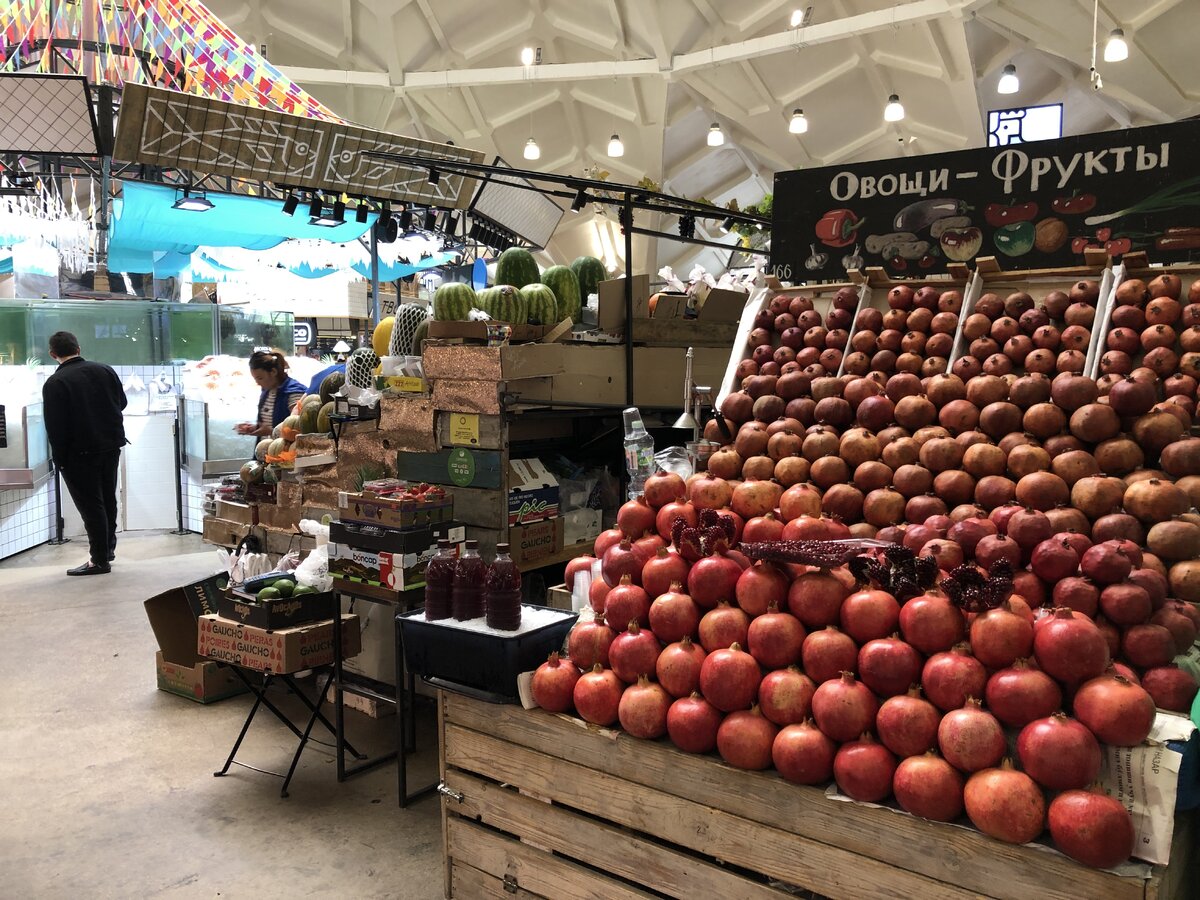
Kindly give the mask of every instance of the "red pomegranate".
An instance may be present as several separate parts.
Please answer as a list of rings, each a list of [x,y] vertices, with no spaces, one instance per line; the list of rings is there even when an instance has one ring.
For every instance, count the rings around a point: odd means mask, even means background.
[[[990,713],[983,710],[979,699],[969,698],[961,709],[947,712],[939,724],[937,737],[940,750],[945,759],[960,770],[966,772],[974,772],[994,766],[1003,758],[1006,746],[1003,730],[998,720]]]
[[[677,698],[686,697],[699,689],[700,671],[706,654],[702,648],[692,642],[689,636],[684,636],[678,641],[669,645],[658,655],[654,670],[658,681],[668,693]]]
[[[781,669],[800,661],[801,649],[806,636],[805,629],[796,617],[786,612],[780,612],[777,603],[771,603],[764,614],[756,617],[749,624],[746,642],[748,652],[766,669]]]
[[[858,673],[863,682],[879,697],[886,698],[904,694],[910,686],[917,683],[921,673],[923,658],[912,646],[894,636],[869,641],[860,649],[858,659]]]
[[[667,541],[671,540],[671,532],[675,518],[683,518],[689,527],[695,527],[698,523],[698,510],[684,499],[677,499],[669,502],[660,508],[656,514],[655,527],[660,537]]]
[[[656,510],[648,504],[644,495],[638,497],[625,503],[617,512],[617,523],[622,532],[631,539],[636,539],[648,531],[653,531],[655,527]]]
[[[952,822],[962,814],[964,779],[956,769],[932,751],[902,759],[893,775],[893,792],[899,805],[910,814],[935,821]]]
[[[732,601],[736,595],[736,584],[742,573],[742,567],[734,560],[724,555],[714,555],[704,557],[694,563],[689,571],[687,583],[689,596],[702,608],[710,609],[716,606],[721,600]]]
[[[665,643],[671,643],[696,634],[700,619],[700,610],[688,595],[682,592],[682,585],[676,580],[667,592],[659,595],[650,605],[648,616],[650,628],[658,639]]]
[[[551,652],[548,658],[533,674],[531,685],[532,696],[537,704],[550,712],[559,713],[567,712],[573,708],[573,697],[575,685],[580,677],[580,672],[571,660],[561,660],[558,652]]]
[[[750,620],[746,613],[722,600],[716,607],[706,612],[700,620],[698,628],[699,640],[705,651],[710,653],[719,649],[725,649],[734,644],[745,645]]]
[[[640,585],[641,573],[644,562],[634,550],[631,540],[627,536],[618,544],[611,547],[604,553],[602,565],[602,573],[604,581],[611,587],[617,586],[624,576],[629,576],[632,582]]]
[[[1051,801],[1048,812],[1048,825],[1054,844],[1066,855],[1083,864],[1102,869],[1112,868],[1124,862],[1132,855],[1135,843],[1135,830],[1130,814],[1121,802],[1096,790],[1068,790],[1058,795]]]
[[[1052,617],[1039,623],[1034,638],[1034,654],[1040,668],[1052,677],[1068,685],[1074,685],[1101,675],[1108,665],[1109,651],[1107,642],[1095,623],[1067,608],[1054,609]]]
[[[1029,776],[1014,769],[1010,760],[1005,760],[999,768],[990,768],[975,773],[968,780],[964,789],[964,805],[969,819],[982,832],[996,839],[1015,844],[1029,843],[1042,833],[1045,827],[1046,809],[1045,799],[1041,789]]]
[[[968,645],[964,643],[955,646],[952,650],[936,654],[927,660],[922,672],[921,683],[927,697],[932,703],[944,712],[961,708],[969,697],[983,697],[988,676],[984,666],[972,656]]]
[[[1098,777],[1102,761],[1101,749],[1092,732],[1079,722],[1060,712],[1031,722],[1022,729],[1017,739],[1017,755],[1023,770],[1041,786],[1051,790],[1066,790],[1086,787]]]
[[[828,572],[809,572],[796,579],[788,590],[787,603],[789,611],[798,618],[805,627],[810,630],[837,624],[840,620],[840,613],[848,592],[844,584]]]
[[[1101,611],[1108,620],[1121,627],[1130,627],[1146,622],[1154,610],[1148,591],[1139,586],[1131,583],[1120,583],[1106,585],[1100,593],[1099,605]]]
[[[735,643],[731,648],[716,650],[705,658],[701,668],[701,690],[705,698],[719,710],[727,712],[747,709],[756,697],[761,679],[761,672],[756,660]]]
[[[1198,689],[1197,683],[1192,675],[1174,665],[1163,665],[1146,670],[1142,675],[1142,686],[1151,696],[1155,705],[1160,708],[1174,712],[1186,713],[1190,711]]]
[[[897,764],[896,759],[887,748],[880,744],[868,733],[864,733],[858,740],[844,744],[834,757],[834,778],[842,792],[853,799],[863,802],[880,802],[891,794],[892,782]]]
[[[569,590],[573,588],[575,576],[580,572],[587,571],[590,573],[591,567],[595,560],[595,556],[585,555],[576,558],[567,563],[564,580],[566,586]]]
[[[606,595],[604,612],[606,620],[621,625],[636,621],[642,628],[649,627],[649,618],[650,598],[643,588],[633,584],[629,575],[623,575],[619,583]]]
[[[673,583],[685,584],[690,565],[678,552],[662,547],[658,547],[655,556],[644,564],[642,569],[641,584],[650,598],[655,598],[669,591]]]
[[[899,757],[904,758],[923,754],[937,745],[937,731],[942,715],[930,702],[922,698],[920,688],[914,684],[906,694],[890,697],[880,707],[877,713],[875,725],[876,733],[887,748]]]
[[[813,716],[819,728],[832,739],[839,742],[846,742],[870,730],[874,723],[878,707],[877,700],[868,688],[848,672],[843,672],[838,678],[824,682],[817,687],[811,702]]]
[[[1052,583],[1056,583],[1076,573],[1079,563],[1079,555],[1068,541],[1055,537],[1042,541],[1033,548],[1030,560],[1031,569],[1040,578]]]
[[[717,729],[717,749],[723,760],[734,767],[750,770],[761,770],[770,767],[772,760],[772,747],[778,731],[777,727],[763,716],[758,707],[754,706],[749,710],[741,710],[728,714]]]
[[[735,586],[735,598],[739,607],[749,616],[754,617],[762,615],[772,603],[781,606],[787,602],[789,583],[787,576],[771,563],[757,562],[741,572]]]
[[[965,637],[966,625],[961,612],[946,597],[934,594],[926,594],[911,599],[901,608],[899,616],[900,629],[906,641],[922,653],[929,655],[948,650]]]
[[[994,670],[1011,666],[1016,659],[1030,656],[1034,642],[1034,630],[1030,621],[1013,611],[1011,605],[1007,601],[976,618],[970,628],[970,640],[972,651],[977,659],[986,667]]]
[[[801,723],[789,725],[781,729],[775,738],[772,749],[772,759],[775,767],[784,779],[793,783],[809,785],[821,785],[827,783],[833,775],[833,764],[838,745],[817,728],[810,719]]]
[[[767,673],[761,681],[758,692],[758,704],[764,716],[775,724],[782,726],[800,723],[809,717],[811,710],[811,700],[816,688],[812,680],[795,665]]]
[[[851,637],[832,626],[812,632],[806,637],[802,646],[801,658],[804,671],[818,684],[837,678],[844,671],[854,672],[857,666],[858,648]]]
[[[636,682],[641,675],[647,675],[655,671],[655,666],[660,650],[659,641],[649,629],[643,630],[636,621],[630,621],[626,631],[618,634],[614,639],[609,649],[610,663],[613,671],[620,679],[628,684]]]
[[[1017,659],[1011,667],[996,671],[988,680],[985,692],[985,701],[988,708],[1004,725],[1011,727],[1021,727],[1034,720],[1045,718],[1062,707],[1062,692],[1057,683],[1044,672],[1032,666],[1024,659]]]
[[[885,637],[895,632],[899,623],[900,607],[894,596],[881,590],[871,589],[856,592],[845,599],[841,606],[840,615],[840,624],[842,629],[861,645],[873,640]]]
[[[696,692],[687,697],[678,699],[669,708],[667,716],[667,728],[670,739],[681,750],[691,753],[707,753],[715,749],[719,726],[724,716]]]
[[[594,556],[602,559],[608,549],[618,544],[626,537],[620,529],[614,528],[602,532],[596,539],[594,543]]]
[[[1073,713],[1101,742],[1117,746],[1131,747],[1140,745],[1149,734],[1155,718],[1155,701],[1145,689],[1121,676],[1105,674],[1087,681],[1078,688],[1073,699]]]
[[[627,687],[621,697],[618,707],[618,717],[622,728],[632,736],[643,739],[657,739],[667,733],[667,713],[673,701],[670,695],[658,684],[652,682],[643,674],[636,683]]]
[[[598,614],[591,622],[580,621],[572,630],[568,638],[568,649],[570,661],[585,671],[589,671],[597,664],[604,666],[609,665],[609,650],[617,632],[607,625],[603,614]]]
[[[573,704],[579,715],[587,722],[602,726],[609,726],[618,720],[620,699],[626,685],[611,671],[596,664],[591,671],[584,674],[577,680],[573,693]]]

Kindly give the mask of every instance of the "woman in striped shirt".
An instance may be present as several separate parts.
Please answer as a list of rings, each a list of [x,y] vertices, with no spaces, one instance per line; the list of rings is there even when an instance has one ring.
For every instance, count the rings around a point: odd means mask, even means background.
[[[290,415],[294,406],[305,393],[305,386],[288,375],[288,365],[282,350],[254,351],[249,360],[249,369],[256,383],[262,390],[258,406],[257,423],[244,423],[237,425],[235,429],[238,433],[263,437],[269,436],[274,427]]]

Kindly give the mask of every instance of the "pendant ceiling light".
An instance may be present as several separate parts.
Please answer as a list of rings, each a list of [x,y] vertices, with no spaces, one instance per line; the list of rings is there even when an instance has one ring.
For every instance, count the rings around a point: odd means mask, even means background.
[[[717,147],[722,146],[725,142],[725,136],[721,127],[718,122],[713,122],[710,127],[707,137],[707,145],[710,147]]]
[[[521,64],[526,67],[529,67],[533,65],[535,61],[535,50],[531,47],[525,47],[521,52]]]
[[[905,116],[905,111],[897,94],[890,94],[883,116],[885,122],[897,122],[903,120]]]
[[[1018,92],[1019,88],[1019,80],[1017,74],[1015,64],[1009,64],[1003,67],[1002,74],[997,85],[997,92],[1000,94],[1014,94]]]
[[[793,112],[789,124],[789,132],[792,134],[805,134],[808,130],[808,123],[802,109],[797,108]]]
[[[614,133],[611,137],[608,145],[607,152],[610,157],[617,158],[624,156],[624,146],[618,134]]]
[[[1128,45],[1125,39],[1123,28],[1116,28],[1111,31],[1104,50],[1103,58],[1105,62],[1119,62],[1128,59],[1129,53]]]
[[[538,160],[541,154],[539,146],[534,138],[530,136],[524,148],[523,155],[526,160]]]

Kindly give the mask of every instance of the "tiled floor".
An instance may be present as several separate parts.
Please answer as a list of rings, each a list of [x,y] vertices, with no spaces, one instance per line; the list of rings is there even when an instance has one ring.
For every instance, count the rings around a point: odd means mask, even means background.
[[[0,836],[1,897],[102,898],[155,897],[206,898],[384,897],[429,900],[442,896],[440,817],[436,800],[427,797],[407,810],[397,809],[395,768],[388,766],[338,785],[331,755],[313,744],[303,756],[288,800],[280,799],[278,779],[234,767],[229,777],[214,779],[251,704],[247,695],[204,706],[155,690],[155,642],[141,605],[145,598],[213,572],[216,552],[194,537],[142,532],[123,537],[112,575],[67,579],[63,569],[80,562],[81,544],[41,547],[0,563],[0,680],[5,698],[0,707],[0,780],[4,796]],[[264,714],[250,730],[240,758],[266,768],[285,767],[296,744],[285,727]],[[395,720],[374,721],[348,711],[352,738],[369,752],[384,746]],[[425,732],[412,777],[422,784],[436,773],[436,750]]]

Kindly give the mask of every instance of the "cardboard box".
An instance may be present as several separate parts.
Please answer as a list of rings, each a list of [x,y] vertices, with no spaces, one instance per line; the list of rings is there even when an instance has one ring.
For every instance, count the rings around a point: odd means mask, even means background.
[[[714,288],[700,293],[696,320],[703,322],[739,322],[746,304],[752,299],[750,294],[733,290]]]
[[[479,321],[466,322],[456,321],[429,321],[428,339],[457,339],[483,342],[489,340],[487,322]],[[515,343],[540,341],[551,328],[547,326],[533,326],[525,324],[509,324],[508,341]]]
[[[353,586],[360,585],[386,590],[391,593],[382,595],[383,599],[395,599],[395,593],[425,586],[425,567],[436,552],[438,535],[426,532],[422,547],[418,544],[400,552],[381,551],[355,547],[338,542],[329,544],[329,572],[338,581],[347,583],[353,593]],[[458,543],[465,540],[465,528],[455,525],[446,529],[445,535]],[[372,592],[368,596],[381,596]]]
[[[313,536],[296,531],[287,531],[263,528],[262,533],[264,552],[272,556],[282,556],[292,551],[299,551],[301,558],[316,548],[316,540]]]
[[[591,346],[579,344],[565,346],[566,354],[566,372],[554,377],[553,399],[557,402],[598,403],[621,404],[625,402],[624,346]],[[679,392],[682,396],[682,385]]]
[[[600,282],[597,289],[597,326],[603,331],[617,331],[623,329],[626,320],[625,311],[625,278]],[[650,278],[648,274],[633,276],[633,318],[649,318],[648,303],[650,295]]]
[[[343,611],[358,614],[360,623],[360,638],[362,649],[358,655],[345,663],[346,670],[383,684],[395,686],[396,643],[395,624],[396,607],[379,603],[355,602],[349,598],[342,598]]]
[[[292,597],[261,600],[231,588],[217,597],[218,614],[225,619],[269,630],[278,630],[312,622],[327,621],[332,617],[336,605],[333,591],[307,594]]]
[[[539,459],[510,459],[509,466],[508,522],[510,527],[554,518],[558,515],[560,498],[557,478],[547,470]]]
[[[202,530],[202,538],[204,542],[225,547],[234,547],[249,534],[253,526],[236,522],[221,519],[214,516],[206,516],[203,521]]]
[[[423,552],[445,537],[457,544],[465,540],[465,531],[462,525],[456,522],[443,523],[421,529],[404,531],[335,520],[330,523],[330,542],[368,551],[398,554]]]
[[[301,505],[297,502],[295,506],[281,506],[277,504],[257,504],[258,524],[267,528],[281,531],[292,532],[296,530],[303,516]]]
[[[373,697],[343,691],[343,707],[363,714],[373,719],[380,719],[397,714],[395,704],[379,700]],[[332,705],[335,701],[335,690],[331,684],[326,695],[326,702]],[[348,663],[345,668],[350,669]]]
[[[201,659],[197,652],[198,617],[216,612],[218,599],[224,591],[228,579],[222,575],[215,576],[172,589],[145,600],[144,608],[159,647],[156,656],[157,685],[159,689],[202,703],[209,703],[244,692],[248,689],[227,667]]]
[[[448,496],[426,501],[406,500],[375,496],[369,492],[338,492],[338,513],[341,520],[403,530],[410,529],[421,529],[453,520],[453,498]]]
[[[289,629],[269,631],[228,620],[216,615],[206,615],[199,619],[198,653],[203,657],[259,671],[285,674],[333,662],[333,622],[312,623]],[[361,645],[358,618],[353,615],[342,615],[342,657],[348,658],[358,654]]]
[[[561,517],[514,527],[510,527],[508,537],[513,559],[520,567],[528,566],[562,553],[564,545],[564,522]]]
[[[503,470],[503,455],[500,451],[458,448],[429,453],[398,453],[396,471],[399,478],[412,482],[498,489],[502,486]]]
[[[596,509],[582,508],[565,513],[562,517],[564,524],[564,546],[567,546],[593,540],[603,531],[601,510]]]
[[[443,379],[501,381],[556,375],[564,371],[563,348],[561,344],[534,343],[493,347],[430,344],[425,347],[423,358],[426,377],[434,380]]]
[[[215,517],[228,522],[246,525],[253,525],[258,524],[257,505],[245,504],[222,499],[217,499],[215,509]]]
[[[683,319],[687,313],[689,297],[686,293],[666,292],[660,292],[649,317],[655,319]]]

